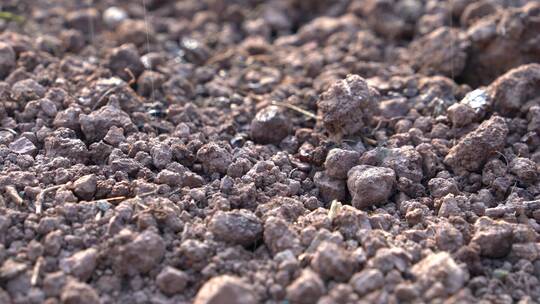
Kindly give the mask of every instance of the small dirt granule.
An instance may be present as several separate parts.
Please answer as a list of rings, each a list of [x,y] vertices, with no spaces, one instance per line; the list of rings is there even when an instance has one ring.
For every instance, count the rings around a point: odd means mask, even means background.
[[[508,128],[504,119],[499,116],[493,116],[488,120],[484,121],[477,129],[471,132],[461,139],[449,152],[443,161],[457,171],[462,170],[475,171],[481,169],[488,158],[489,157],[503,148],[508,132]]]
[[[325,241],[319,245],[315,253],[311,262],[311,267],[325,279],[330,279],[342,282],[349,280],[349,279],[355,271],[358,265],[351,253],[335,244],[329,241]]]
[[[166,266],[158,275],[156,278],[156,284],[161,291],[165,294],[170,296],[175,294],[180,293],[185,289],[187,285],[189,280],[189,276],[184,272],[180,270],[174,268],[170,266]]]
[[[108,56],[106,60],[106,66],[116,75],[121,78],[125,81],[129,81],[133,78],[126,70],[127,68],[133,75],[133,77],[137,77],[144,71],[144,66],[141,60],[138,52],[135,46],[131,44],[124,44],[119,47],[112,50]]]
[[[240,210],[235,210],[226,212],[218,211],[212,218],[209,223],[209,229],[216,237],[219,240],[234,244],[245,246],[250,246],[262,239],[263,227],[259,218],[250,211],[242,209]]]
[[[434,198],[440,198],[445,196],[448,194],[459,194],[458,186],[455,180],[451,178],[447,179],[441,178],[433,178],[428,182],[428,186],[431,194]]]
[[[24,104],[29,101],[38,99],[44,97],[46,92],[45,88],[33,79],[27,79],[21,80],[17,82],[12,86],[12,90],[11,97],[16,100]]]
[[[77,252],[70,257],[62,260],[60,263],[60,266],[63,271],[72,275],[76,277],[83,282],[88,280],[92,275],[97,264],[97,260],[98,254],[97,250],[93,248],[90,248],[85,250]]]
[[[367,165],[360,165],[354,167],[349,171],[348,176],[347,184],[352,200],[352,205],[359,209],[381,204],[387,201],[393,193],[396,177],[394,170],[389,168],[369,166]]]
[[[259,111],[251,122],[251,136],[255,142],[263,144],[278,144],[289,134],[291,129],[290,120],[285,115],[280,107],[276,106],[269,106]]]
[[[314,175],[313,180],[319,191],[321,198],[326,202],[331,202],[332,200],[336,200],[341,201],[345,199],[346,195],[346,184],[345,180],[333,178],[327,175],[325,171],[319,171]]]
[[[342,179],[346,179],[348,171],[353,167],[359,163],[360,153],[356,151],[334,148],[328,152],[324,166],[326,170],[327,175],[333,178]]]
[[[82,177],[76,180],[73,185],[73,191],[76,196],[83,200],[91,200],[96,192],[97,186],[97,182],[98,182],[97,178],[94,174],[90,174]]]
[[[76,10],[69,12],[66,16],[66,23],[67,27],[78,30],[84,33],[84,34],[93,35],[99,30],[101,24],[100,15],[99,11],[94,8],[89,8],[87,9]]]
[[[156,145],[151,149],[150,153],[152,157],[152,162],[155,167],[159,169],[163,169],[164,168],[171,162],[173,157],[172,152],[172,150],[170,146],[162,143]]]
[[[126,131],[134,131],[136,128],[128,114],[115,106],[107,105],[87,115],[82,113],[79,118],[81,129],[87,140],[92,142],[101,140],[106,136],[110,128],[114,126],[121,128]]]
[[[16,63],[16,54],[12,47],[8,44],[3,42],[0,42],[0,80],[2,80],[7,76],[8,76],[12,69],[15,67]]]
[[[430,286],[439,282],[443,285],[444,290],[447,295],[452,294],[462,288],[468,277],[467,272],[457,265],[453,258],[446,252],[440,252],[438,253],[433,253],[425,257],[411,268],[411,272],[415,275],[417,282],[421,282],[425,286]]]
[[[491,258],[501,258],[506,256],[510,251],[512,247],[513,237],[512,228],[510,224],[500,221],[495,221],[487,217],[482,217],[477,220],[474,226],[475,231],[471,243],[476,244],[480,247],[480,255]]]
[[[197,160],[202,163],[204,171],[209,173],[218,172],[216,173],[226,174],[228,167],[232,162],[232,157],[229,151],[216,143],[212,142],[201,147],[197,152]]]
[[[523,65],[509,71],[495,80],[488,88],[487,90],[492,99],[494,109],[506,116],[513,116],[518,113],[522,106],[540,93],[540,64],[536,63],[530,63],[532,64]]]
[[[70,280],[64,287],[60,297],[62,304],[100,304],[100,299],[97,293],[93,288],[88,285],[84,283],[78,282],[74,280]]]
[[[476,114],[473,108],[468,105],[461,103],[457,103],[447,108],[447,115],[451,122],[453,126],[458,128],[466,126],[470,124],[476,118]]]
[[[9,144],[9,149],[12,151],[19,154],[31,154],[35,152],[37,148],[29,139],[23,136]]]
[[[368,86],[365,80],[361,77],[357,75],[349,75],[344,79],[336,82],[326,91],[321,95],[317,104],[322,116],[322,123],[329,133],[339,138],[343,136],[350,135],[355,133],[368,124],[373,115],[377,112],[378,108],[377,102],[379,94],[376,90]]]
[[[314,272],[309,269],[304,269],[299,277],[294,280],[287,288],[287,298],[291,303],[296,304],[307,304],[316,303],[321,296],[325,293],[325,287],[324,283],[318,275]]]
[[[241,279],[228,275],[223,275],[212,278],[201,287],[194,300],[193,304],[257,304],[257,297],[252,293],[252,288]]]
[[[133,239],[134,240],[124,245],[120,245],[117,249],[118,252],[112,257],[117,271],[122,274],[134,275],[138,273],[146,273],[153,269],[161,260],[165,253],[165,244],[162,238],[154,232],[149,230],[146,230]]]
[[[516,157],[516,158],[512,160],[509,166],[510,168],[510,172],[517,176],[522,183],[527,184],[532,184],[536,182],[538,178],[539,170],[538,164],[531,160],[527,158],[520,157]]]
[[[433,31],[412,42],[410,46],[411,56],[411,65],[420,72],[428,75],[439,74],[449,77],[454,77],[462,72],[465,66],[467,56],[466,49],[468,43],[461,32],[453,28],[447,27],[441,27]],[[453,43],[451,48],[440,47],[443,45],[447,45],[451,40]]]
[[[263,235],[265,244],[269,249],[272,254],[276,254],[284,250],[290,249],[293,250],[298,250],[300,243],[298,236],[289,226],[289,224],[284,220],[280,218],[272,216],[268,218],[265,222],[264,227],[264,233]]]
[[[382,272],[376,269],[364,269],[364,270],[355,274],[350,280],[350,284],[353,288],[355,292],[361,296],[365,295],[370,292],[380,288],[384,285],[384,276]]]

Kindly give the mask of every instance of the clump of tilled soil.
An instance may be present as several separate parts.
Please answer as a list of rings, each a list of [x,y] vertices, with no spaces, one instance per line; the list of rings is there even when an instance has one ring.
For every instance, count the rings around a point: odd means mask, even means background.
[[[3,0],[0,7],[0,303],[194,303],[199,304],[302,303],[539,303],[540,295],[540,3],[521,0],[427,0],[306,1],[294,0],[137,0],[55,1]]]

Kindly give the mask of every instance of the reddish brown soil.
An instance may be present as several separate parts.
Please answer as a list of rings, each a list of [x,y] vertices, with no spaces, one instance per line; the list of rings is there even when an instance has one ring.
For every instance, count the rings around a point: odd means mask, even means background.
[[[341,0],[335,1],[263,0],[1,0],[0,33],[0,303],[154,303],[239,304],[262,303],[540,303],[540,2],[521,0]]]

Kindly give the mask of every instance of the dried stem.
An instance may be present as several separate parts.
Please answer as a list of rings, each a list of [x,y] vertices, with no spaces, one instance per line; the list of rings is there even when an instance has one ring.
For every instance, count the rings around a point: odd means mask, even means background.
[[[318,119],[318,116],[308,111],[296,106],[289,104],[281,102],[276,101],[272,101],[271,104],[274,105],[284,107],[298,112],[313,119]]]
[[[49,187],[41,191],[37,196],[35,204],[35,211],[38,215],[42,213],[43,204],[45,197],[46,194],[50,191],[58,189],[64,186],[65,185],[57,185],[55,186]]]
[[[43,257],[39,257],[36,262],[35,266],[34,266],[31,278],[31,285],[33,286],[37,285],[37,282],[41,271],[41,267],[43,262]]]
[[[8,197],[17,204],[20,205],[24,204],[23,203],[23,199],[19,194],[15,188],[14,186],[6,186],[5,189],[5,191]]]

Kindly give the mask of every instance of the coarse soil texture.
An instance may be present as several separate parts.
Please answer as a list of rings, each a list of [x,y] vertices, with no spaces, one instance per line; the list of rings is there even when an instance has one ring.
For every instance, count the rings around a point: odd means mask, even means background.
[[[0,304],[154,304],[193,303],[197,304],[500,303],[540,303],[540,1],[521,0],[92,0],[0,0]]]

